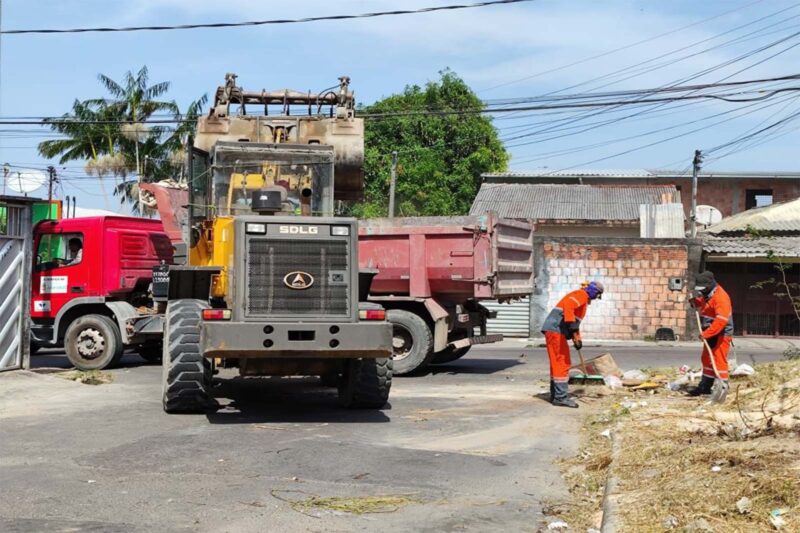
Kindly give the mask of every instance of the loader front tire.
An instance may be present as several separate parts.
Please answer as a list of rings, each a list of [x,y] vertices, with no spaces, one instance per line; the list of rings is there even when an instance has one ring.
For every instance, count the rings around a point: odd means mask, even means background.
[[[338,391],[340,404],[348,408],[379,409],[385,406],[388,400],[393,374],[393,360],[386,358],[380,359],[352,359],[345,362],[343,374],[340,381]]]
[[[199,413],[204,412],[213,406],[214,402],[210,394],[212,370],[210,362],[203,357],[200,348],[200,331],[202,319],[201,314],[203,309],[210,308],[205,301],[193,299],[183,299],[169,302],[166,313],[162,361],[162,370],[163,392],[162,401],[164,410],[168,413]]]

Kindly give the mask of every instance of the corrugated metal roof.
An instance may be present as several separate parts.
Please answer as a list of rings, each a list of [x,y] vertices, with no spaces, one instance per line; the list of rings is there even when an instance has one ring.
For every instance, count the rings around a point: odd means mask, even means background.
[[[556,171],[549,171],[545,169],[526,171],[514,171],[482,174],[482,178],[489,180],[507,178],[522,179],[573,178],[691,178],[691,171],[684,169],[680,170],[658,169],[640,169],[579,169]],[[770,171],[717,171],[705,170],[698,174],[699,178],[738,178],[761,179],[800,179],[800,173],[796,172]]]
[[[711,234],[716,234],[744,232],[751,228],[762,231],[783,232],[800,232],[800,199],[759,208],[748,210],[726,218],[720,222],[707,228],[705,232]]]
[[[780,237],[758,238],[736,237],[718,237],[706,236],[703,240],[703,248],[706,252],[725,255],[729,257],[765,257],[769,251],[780,257],[800,257],[800,237]]]
[[[471,214],[481,214],[491,210],[504,217],[540,220],[591,220],[595,221],[614,220],[639,220],[639,205],[644,204],[658,204],[679,202],[679,194],[674,186],[624,187],[603,187],[584,185],[533,184],[505,184],[483,183],[471,208]]]

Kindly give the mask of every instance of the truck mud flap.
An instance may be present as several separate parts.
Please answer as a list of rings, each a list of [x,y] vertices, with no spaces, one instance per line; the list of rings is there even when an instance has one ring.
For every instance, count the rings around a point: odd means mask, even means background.
[[[468,346],[482,344],[488,344],[502,341],[504,337],[500,334],[495,335],[486,335],[469,337],[451,342],[449,345],[455,349],[464,348]]]

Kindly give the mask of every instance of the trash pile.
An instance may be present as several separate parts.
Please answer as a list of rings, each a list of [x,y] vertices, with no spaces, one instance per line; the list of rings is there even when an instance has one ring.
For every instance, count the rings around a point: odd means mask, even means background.
[[[566,463],[565,472],[576,502],[572,512],[560,517],[578,532],[597,527],[609,470],[614,474],[619,493],[616,497],[618,530],[633,531],[667,530],[686,531],[800,531],[800,360],[754,365],[734,365],[727,398],[723,403],[711,403],[705,398],[691,398],[684,393],[699,382],[700,372],[689,367],[620,371],[589,405],[596,411],[586,420],[583,447],[578,455]]]

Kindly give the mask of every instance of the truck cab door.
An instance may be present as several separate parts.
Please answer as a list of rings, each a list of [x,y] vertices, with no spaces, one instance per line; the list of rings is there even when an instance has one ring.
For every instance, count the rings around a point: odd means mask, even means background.
[[[56,318],[60,310],[72,299],[90,295],[90,283],[92,274],[87,256],[91,252],[83,249],[84,235],[78,232],[64,232],[56,227],[53,231],[37,235],[35,243],[35,256],[32,280],[31,319],[41,319]],[[80,249],[75,243],[80,241]]]

